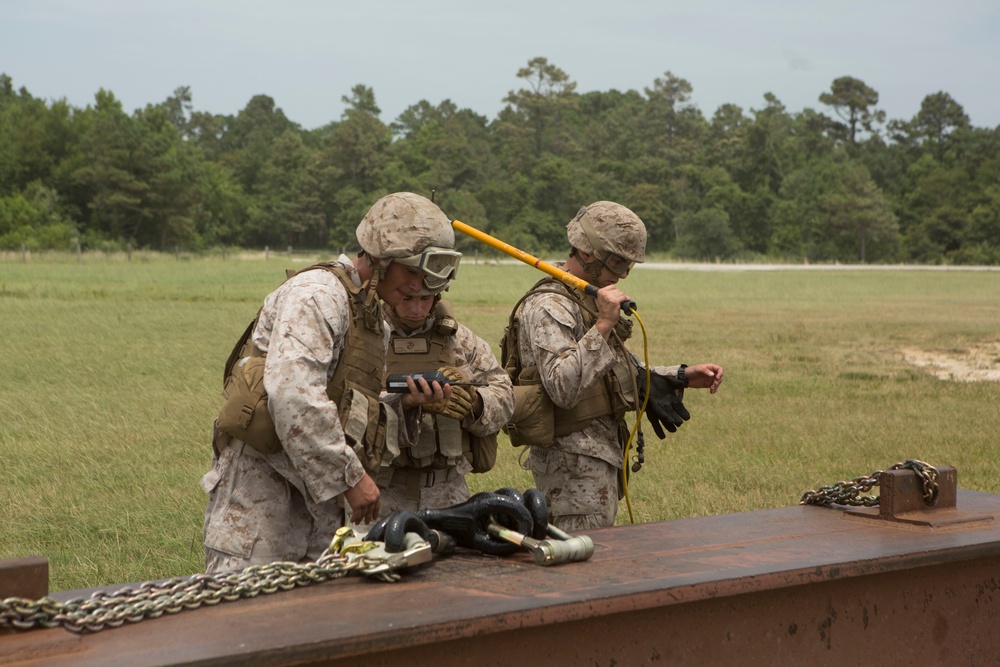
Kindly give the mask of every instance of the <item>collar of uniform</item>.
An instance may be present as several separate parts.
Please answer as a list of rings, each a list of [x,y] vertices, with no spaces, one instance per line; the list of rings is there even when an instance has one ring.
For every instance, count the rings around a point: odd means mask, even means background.
[[[345,271],[352,281],[357,287],[362,287],[362,283],[360,275],[355,267],[352,259],[344,254],[338,256],[336,261],[344,266]]]

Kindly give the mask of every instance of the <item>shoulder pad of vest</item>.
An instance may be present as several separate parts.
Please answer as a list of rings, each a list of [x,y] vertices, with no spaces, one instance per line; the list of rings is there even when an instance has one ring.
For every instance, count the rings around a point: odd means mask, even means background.
[[[441,299],[434,307],[435,324],[434,325],[434,332],[440,335],[452,336],[456,333],[458,324],[452,313],[451,303]]]

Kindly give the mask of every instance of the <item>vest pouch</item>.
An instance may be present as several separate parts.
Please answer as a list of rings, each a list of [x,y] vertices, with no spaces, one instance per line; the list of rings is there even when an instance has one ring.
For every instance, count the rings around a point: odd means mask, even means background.
[[[435,419],[438,443],[437,448],[443,456],[453,462],[463,456],[463,433],[460,421],[441,415],[432,415]]]
[[[636,400],[634,386],[635,381],[631,365],[620,362],[613,367],[613,371],[610,375],[610,388],[612,413],[616,419],[622,419],[626,413],[636,409]]]
[[[341,412],[341,419],[347,441],[352,447],[366,471],[373,476],[379,472],[385,452],[384,448],[387,428],[385,420],[381,419],[380,407],[377,399],[367,396],[356,388],[350,387],[344,396],[344,400],[339,408]]]
[[[514,411],[507,425],[502,429],[510,438],[511,444],[517,447],[527,445],[545,447],[551,446],[555,439],[555,431],[554,406],[539,380],[536,384],[522,384],[513,386],[515,403]]]
[[[268,409],[267,396],[263,384],[265,358],[253,356],[241,359],[235,364],[223,390],[224,403],[217,418],[217,428],[223,432],[242,441],[261,453],[274,453],[281,449],[281,443],[275,431],[274,424]]]
[[[423,416],[418,439],[408,450],[409,455],[413,460],[413,467],[421,468],[430,466],[433,461],[434,454],[436,453],[438,448],[436,431],[437,429],[435,424],[437,415],[426,413]]]
[[[469,439],[470,451],[466,454],[466,458],[472,466],[472,472],[477,473],[482,473],[490,471],[495,465],[497,456],[498,441],[495,433],[485,436],[479,436],[469,433]]]

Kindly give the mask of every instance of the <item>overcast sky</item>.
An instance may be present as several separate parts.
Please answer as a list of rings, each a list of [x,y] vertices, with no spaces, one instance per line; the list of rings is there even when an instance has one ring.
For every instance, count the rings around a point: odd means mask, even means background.
[[[373,0],[0,0],[0,70],[38,99],[64,99],[77,108],[91,105],[99,88],[112,91],[128,112],[166,99],[179,86],[190,86],[195,110],[234,115],[256,94],[270,95],[291,120],[310,130],[341,118],[344,97],[356,83],[372,87],[386,124],[423,98],[435,105],[445,99],[494,119],[507,92],[524,87],[515,74],[534,57],[545,57],[577,83],[577,91],[642,90],[669,71],[693,84],[692,101],[709,119],[721,104],[734,103],[747,110],[764,108],[763,94],[772,91],[791,113],[809,107],[829,112],[817,99],[841,75],[861,79],[880,94],[879,106],[890,118],[911,119],[925,96],[943,90],[963,107],[976,127],[1000,126],[1000,4],[997,0],[753,0],[701,0],[534,1]]]

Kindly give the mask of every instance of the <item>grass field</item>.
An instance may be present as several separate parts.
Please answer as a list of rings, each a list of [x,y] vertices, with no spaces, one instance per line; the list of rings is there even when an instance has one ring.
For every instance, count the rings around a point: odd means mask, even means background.
[[[622,286],[638,303],[654,364],[716,362],[726,369],[725,381],[717,395],[691,390],[685,399],[694,418],[661,443],[647,427],[646,466],[632,478],[630,497],[634,520],[640,522],[794,505],[805,490],[880,469],[910,457],[957,468],[961,487],[1000,494],[997,434],[1000,423],[1000,383],[943,381],[905,361],[902,349],[916,348],[958,355],[973,346],[1000,345],[1000,272],[862,271],[706,272],[639,268]],[[36,257],[25,263],[16,255],[0,260],[0,559],[38,554],[48,557],[53,591],[190,574],[202,568],[201,529],[205,498],[197,483],[210,463],[209,431],[220,401],[223,361],[264,296],[283,279],[285,268],[305,265],[285,259],[200,259],[137,254],[130,260],[97,256]],[[489,341],[499,341],[511,304],[541,275],[524,265],[467,264],[449,295],[461,320]],[[502,437],[497,469],[469,480],[475,490],[531,486],[531,477],[517,466],[517,453]],[[630,521],[623,502],[618,522]],[[642,355],[641,334],[631,348]]]

